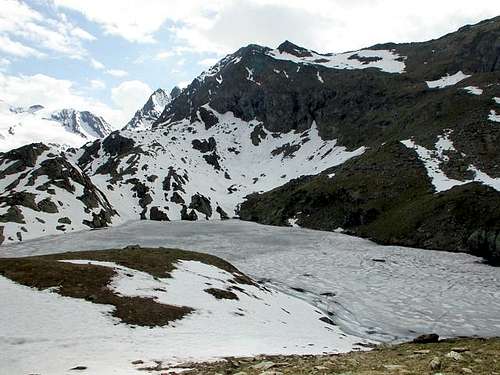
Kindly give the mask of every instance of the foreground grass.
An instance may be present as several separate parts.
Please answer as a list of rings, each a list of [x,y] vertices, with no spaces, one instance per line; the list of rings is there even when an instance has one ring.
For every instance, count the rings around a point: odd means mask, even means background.
[[[481,374],[500,375],[500,337],[490,339],[463,339],[443,340],[438,343],[422,344],[408,343],[391,346],[381,346],[367,352],[354,352],[337,355],[307,356],[262,356],[251,358],[230,358],[226,361],[214,363],[196,364],[188,364],[184,366],[192,369],[182,374],[197,374],[280,375],[331,374],[354,375],[403,374],[444,374],[448,375],[475,374]]]

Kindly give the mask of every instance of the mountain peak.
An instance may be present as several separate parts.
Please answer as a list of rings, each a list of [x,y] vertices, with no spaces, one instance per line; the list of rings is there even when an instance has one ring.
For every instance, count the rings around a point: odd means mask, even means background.
[[[300,57],[312,56],[311,52],[310,51],[291,42],[287,40],[286,40],[277,47],[278,51],[282,53],[287,53]]]
[[[151,125],[158,119],[166,105],[168,104],[180,94],[181,91],[176,85],[169,94],[163,88],[159,88],[154,91],[148,99],[144,106],[135,113],[133,118],[125,125],[124,129],[129,130],[142,130],[151,128]]]

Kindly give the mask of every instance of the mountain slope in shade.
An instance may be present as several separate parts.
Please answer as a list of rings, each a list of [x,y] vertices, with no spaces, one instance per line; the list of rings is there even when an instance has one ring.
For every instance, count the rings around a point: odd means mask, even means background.
[[[63,150],[69,147],[78,147],[89,141],[104,137],[111,133],[112,127],[101,117],[86,111],[79,111],[72,109],[64,109],[55,111],[47,109],[40,105],[34,105],[27,108],[13,107],[4,102],[0,102],[0,151],[5,151],[35,142],[41,142]]]
[[[135,113],[133,118],[125,125],[124,129],[129,130],[143,130],[151,128],[152,124],[157,121],[165,107],[174,99],[179,95],[180,91],[179,87],[174,87],[169,94],[164,90],[160,88],[153,93],[143,107]]]
[[[160,116],[149,128],[139,132],[127,129],[116,132],[63,156],[79,168],[104,195],[116,214],[108,221],[115,223],[131,219],[172,220],[222,219],[239,215],[246,219],[288,225],[295,224],[332,230],[334,224],[383,242],[488,254],[496,252],[499,224],[487,203],[496,199],[500,189],[500,128],[491,113],[498,110],[500,71],[495,44],[500,34],[500,17],[464,28],[438,39],[423,43],[378,45],[362,50],[339,54],[322,54],[285,42],[275,49],[254,45],[247,46],[226,57],[198,77],[165,106]],[[473,197],[484,210],[473,211],[473,216],[464,222],[459,202]],[[432,226],[419,226],[420,221],[441,208],[448,213]],[[7,241],[17,241],[20,225],[14,223],[6,231]],[[240,207],[248,195],[270,191],[276,195],[273,204],[265,205],[267,195],[251,197]],[[153,95],[144,112],[158,114],[159,106]],[[316,175],[326,171],[311,184],[311,194],[301,185],[310,181],[303,175]],[[423,212],[410,205],[421,200],[428,210]],[[29,190],[32,186],[20,176],[18,187]],[[23,211],[23,205],[10,200],[3,208],[16,206]],[[23,238],[38,236],[26,226]],[[478,188],[453,190],[469,182]],[[422,236],[413,236],[413,229],[422,230]],[[451,237],[460,232],[458,245]],[[400,203],[399,210],[393,210],[394,201]],[[344,163],[353,158],[347,165],[353,168],[342,169]],[[404,215],[408,220],[397,220],[398,215]],[[47,231],[58,232],[55,228],[48,226]],[[342,206],[329,203],[340,201]]]

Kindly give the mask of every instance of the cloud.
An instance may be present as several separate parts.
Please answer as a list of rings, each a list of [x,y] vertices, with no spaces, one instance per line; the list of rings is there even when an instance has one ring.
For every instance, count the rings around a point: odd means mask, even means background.
[[[100,80],[94,79],[95,80],[90,80],[90,86],[92,89],[101,90],[106,88],[106,83]]]
[[[92,58],[89,60],[91,65],[94,69],[100,70],[105,69],[105,68],[104,64],[103,64],[97,60],[93,58]]]
[[[87,50],[82,46],[82,41],[91,41],[96,39],[93,35],[68,21],[67,17],[63,13],[47,14],[41,14],[22,1],[12,0],[2,0],[2,10],[0,14],[0,34],[1,38],[2,51],[22,57],[41,57],[46,54],[39,51],[44,50],[57,53],[74,58],[81,59],[87,55]]]
[[[113,69],[110,69],[106,70],[106,73],[112,76],[117,77],[119,78],[124,77],[128,75],[128,72],[124,71],[125,70]]]
[[[12,55],[20,57],[42,57],[46,55],[37,50],[27,46],[21,43],[11,40],[9,37],[0,35],[0,51]]]
[[[0,99],[14,106],[28,107],[35,104],[39,104],[49,109],[53,110],[65,108],[74,108],[78,110],[87,110],[102,116],[113,125],[118,126],[123,126],[126,117],[121,110],[114,109],[102,103],[83,94],[76,89],[74,83],[68,80],[62,80],[42,74],[28,75],[19,75],[17,76],[0,73]]]
[[[185,81],[181,81],[176,84],[176,86],[182,89],[187,87],[191,82],[192,81],[183,80]]]
[[[156,54],[155,59],[158,60],[166,60],[170,58],[171,57],[176,55],[176,53],[172,51],[164,51]]]
[[[204,67],[208,67],[212,66],[218,62],[218,58],[206,58],[199,61],[198,60],[198,64]]]
[[[194,0],[134,0],[129,1],[117,0],[108,0],[104,1],[98,0],[53,0],[57,6],[67,8],[81,12],[88,19],[101,25],[107,34],[118,35],[131,42],[151,43],[156,42],[154,35],[166,21],[175,22],[182,22],[189,18],[193,23],[197,18],[201,23],[226,0],[214,0],[201,2]]]
[[[7,68],[11,63],[11,61],[5,58],[0,57],[0,72],[2,72],[6,70]]]
[[[499,12],[498,0],[485,0],[474,2],[464,0],[446,1],[423,0],[411,3],[394,0],[314,0],[214,0],[201,2],[197,0],[130,0],[126,2],[122,0],[85,0],[54,0],[57,5],[79,11],[89,19],[100,24],[107,33],[120,36],[133,42],[155,42],[156,33],[162,28],[168,28],[179,51],[213,52],[219,55],[231,52],[246,44],[255,43],[274,47],[286,39],[319,51],[341,51],[369,46],[376,43],[390,41],[400,42],[419,41],[433,38],[454,30],[466,23],[473,23],[485,18],[496,16]]]
[[[131,117],[136,110],[143,106],[153,91],[148,85],[143,82],[136,80],[122,82],[120,85],[111,89],[111,97],[113,101],[123,112],[125,116]]]

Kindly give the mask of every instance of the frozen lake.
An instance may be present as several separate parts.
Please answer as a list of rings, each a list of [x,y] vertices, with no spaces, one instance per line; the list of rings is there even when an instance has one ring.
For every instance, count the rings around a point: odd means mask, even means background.
[[[114,248],[134,244],[153,247],[173,247],[210,253],[225,259],[255,279],[263,280],[277,288],[306,300],[333,315],[333,320],[346,332],[381,341],[388,341],[408,339],[422,333],[435,332],[442,336],[459,336],[463,335],[500,336],[500,269],[483,264],[479,258],[467,255],[392,246],[379,246],[370,241],[337,233],[316,231],[299,228],[265,226],[253,223],[231,220],[227,221],[169,222],[136,221],[117,227],[48,237],[0,247],[0,257],[37,255],[67,251]]]

